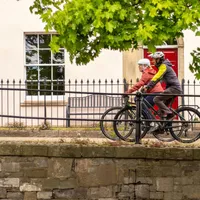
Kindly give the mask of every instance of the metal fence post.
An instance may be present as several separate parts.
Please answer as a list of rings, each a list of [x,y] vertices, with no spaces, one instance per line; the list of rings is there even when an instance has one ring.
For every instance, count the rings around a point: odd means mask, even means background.
[[[47,114],[46,101],[46,94],[47,86],[46,77],[44,80],[44,125],[46,129],[47,125],[47,120],[46,117],[47,119]]]
[[[197,95],[196,94],[196,86],[195,88],[196,84],[196,81],[194,79],[194,87],[193,85],[194,89],[194,95]],[[196,97],[195,96],[193,97],[194,99],[194,104],[196,107]]]
[[[140,140],[141,138],[141,123],[142,107],[141,103],[142,97],[142,96],[140,92],[137,92],[136,95],[136,134],[135,143],[137,144],[141,144]]]
[[[70,127],[70,111],[71,99],[72,98],[68,97],[68,101],[66,109],[66,119],[67,117],[66,122],[66,127]]]
[[[129,84],[128,84],[126,79],[124,77],[123,82],[123,84],[124,88],[123,86],[124,92],[128,90]]]
[[[182,79],[181,83],[182,89],[182,93],[184,94],[185,93],[184,90],[185,79]],[[182,104],[184,107],[185,103],[184,96],[182,96]]]

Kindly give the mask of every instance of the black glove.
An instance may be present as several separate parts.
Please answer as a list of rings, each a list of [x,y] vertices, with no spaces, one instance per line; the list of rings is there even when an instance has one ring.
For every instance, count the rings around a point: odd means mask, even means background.
[[[149,89],[149,87],[145,87],[147,86],[143,87],[141,90],[141,93],[147,93],[147,92]]]

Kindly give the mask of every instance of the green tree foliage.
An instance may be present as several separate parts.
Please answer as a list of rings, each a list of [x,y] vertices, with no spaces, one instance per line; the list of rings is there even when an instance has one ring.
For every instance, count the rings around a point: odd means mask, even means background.
[[[183,36],[183,30],[190,29],[199,35],[198,28],[200,24],[200,0],[114,0],[35,0],[33,5],[30,8],[31,12],[40,16],[45,25],[46,31],[55,30],[60,34],[52,39],[51,46],[52,50],[57,51],[60,46],[65,48],[69,53],[71,61],[75,60],[76,64],[86,64],[98,56],[102,49],[120,50],[121,51],[127,50],[131,48],[137,48],[139,43],[146,44],[151,51],[155,51],[155,45],[158,45],[171,38],[175,38]]]
[[[189,66],[190,71],[193,73],[194,73],[195,76],[199,81],[200,77],[200,49],[198,46],[197,50],[193,50],[193,52],[191,54],[193,58],[193,60],[191,64]]]

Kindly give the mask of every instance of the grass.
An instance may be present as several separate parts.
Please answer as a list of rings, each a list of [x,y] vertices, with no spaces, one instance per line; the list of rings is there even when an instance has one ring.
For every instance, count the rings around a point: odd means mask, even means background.
[[[0,130],[34,130],[32,129],[37,130],[37,129],[40,130],[49,130],[56,131],[54,130],[59,131],[57,130],[64,131],[80,131],[78,130],[83,131],[100,131],[100,128],[94,127],[68,127],[70,128],[62,127],[51,127],[48,129],[40,128],[40,126],[33,126],[35,127],[27,126],[22,127],[10,126],[3,126],[5,127],[0,127]]]
[[[26,128],[26,127],[23,122],[19,122],[16,121],[8,123],[7,122],[6,127],[9,129],[17,129],[22,130]]]

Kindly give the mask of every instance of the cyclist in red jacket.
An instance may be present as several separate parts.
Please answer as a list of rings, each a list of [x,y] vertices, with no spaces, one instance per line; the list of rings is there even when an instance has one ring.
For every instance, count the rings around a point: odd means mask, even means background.
[[[142,72],[142,75],[140,80],[124,93],[128,94],[132,93],[134,92],[145,86],[150,82],[157,72],[152,68],[150,64],[150,60],[145,58],[144,59],[140,59],[138,62],[140,72]],[[159,81],[152,89],[147,92],[150,93],[162,93],[163,91],[163,89]],[[146,96],[145,98],[152,106],[154,105],[154,101],[153,100],[155,96]]]

